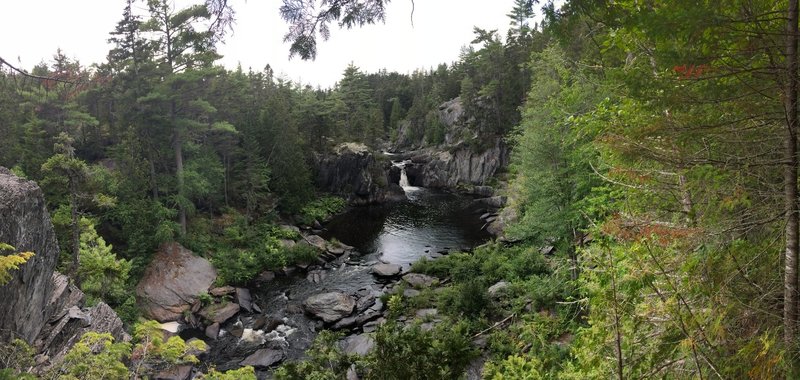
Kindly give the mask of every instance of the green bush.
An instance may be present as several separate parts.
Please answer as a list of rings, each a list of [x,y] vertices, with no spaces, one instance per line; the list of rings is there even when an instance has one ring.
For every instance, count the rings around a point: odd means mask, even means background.
[[[305,206],[301,209],[299,217],[299,222],[303,224],[310,225],[316,220],[317,221],[323,222],[327,220],[332,216],[342,211],[346,204],[345,200],[339,197],[328,196],[316,199]]]
[[[439,324],[434,330],[428,331],[422,330],[419,325],[404,326],[390,320],[376,331],[374,352],[368,356],[369,366],[367,379],[379,379],[383,380],[400,379],[404,380],[415,379],[455,379],[460,377],[472,359],[476,357],[477,353],[468,337],[468,325],[462,322],[454,324]]]

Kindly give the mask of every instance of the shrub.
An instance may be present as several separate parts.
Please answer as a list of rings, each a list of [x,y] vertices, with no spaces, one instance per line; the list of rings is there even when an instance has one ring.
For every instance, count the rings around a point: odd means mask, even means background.
[[[326,220],[337,213],[343,210],[346,204],[345,200],[339,197],[328,196],[317,199],[308,204],[301,209],[299,217],[299,222],[310,226],[316,220],[321,222]]]

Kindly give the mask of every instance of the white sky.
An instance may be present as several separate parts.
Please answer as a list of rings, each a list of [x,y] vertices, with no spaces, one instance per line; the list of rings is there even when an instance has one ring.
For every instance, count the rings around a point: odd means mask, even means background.
[[[510,22],[506,14],[513,8],[513,0],[416,0],[412,27],[411,20],[411,0],[393,0],[388,6],[386,23],[345,30],[334,27],[328,42],[318,41],[317,61],[303,61],[298,58],[288,59],[289,45],[281,42],[288,28],[277,12],[282,0],[229,0],[237,14],[233,32],[218,49],[223,56],[221,63],[232,70],[239,62],[244,69],[262,70],[269,63],[276,74],[297,82],[325,87],[333,86],[350,61],[366,72],[374,72],[382,68],[403,73],[456,61],[462,46],[468,45],[473,37],[473,26],[498,30],[504,36]],[[12,63],[28,70],[41,61],[49,62],[58,47],[68,56],[77,59],[84,65],[104,61],[109,48],[107,41],[110,32],[121,18],[125,0],[5,0],[0,13],[0,56]],[[137,5],[144,10],[145,3],[141,0]]]

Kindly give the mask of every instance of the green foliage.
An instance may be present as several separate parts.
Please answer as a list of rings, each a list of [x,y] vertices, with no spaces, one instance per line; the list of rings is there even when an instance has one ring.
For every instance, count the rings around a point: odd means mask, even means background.
[[[489,380],[504,380],[508,379],[521,380],[536,380],[544,378],[542,371],[542,366],[540,360],[534,356],[526,356],[512,355],[498,363],[490,362],[486,364],[483,373],[483,378]]]
[[[205,350],[208,346],[201,340],[197,340],[187,343],[178,336],[173,336],[166,339],[157,321],[145,321],[134,326],[134,332],[133,336],[136,343],[131,354],[132,358],[132,367],[137,375],[145,374],[179,364],[187,363],[198,364],[196,354]]]
[[[229,370],[224,372],[218,372],[213,368],[206,374],[202,374],[196,379],[209,380],[256,380],[255,369],[251,366],[245,366],[240,368],[236,369]]]
[[[124,259],[118,259],[112,251],[113,247],[107,244],[103,238],[98,235],[93,224],[88,219],[82,218],[81,222],[80,249],[80,263],[78,272],[82,279],[81,290],[87,295],[87,304],[91,306],[101,301],[105,302],[114,307],[123,305],[127,302],[134,302],[129,291],[128,279],[131,266],[131,262]]]
[[[312,225],[314,220],[324,222],[334,215],[342,211],[346,204],[345,200],[339,197],[331,196],[327,196],[316,199],[305,206],[301,209],[299,217],[299,222],[308,225]]]
[[[349,368],[357,362],[358,357],[354,355],[348,355],[342,352],[337,343],[342,336],[342,333],[335,333],[328,330],[322,330],[307,351],[307,359],[302,361],[283,364],[276,370],[274,375],[277,380],[303,380],[307,379],[322,380],[333,380],[340,379],[345,377]]]
[[[28,261],[35,254],[31,252],[5,253],[8,251],[14,252],[15,248],[7,243],[0,242],[0,253],[4,253],[0,258],[0,286],[2,286],[9,282],[12,278],[11,271],[19,269],[19,266]]]
[[[369,360],[371,364],[368,379],[445,379],[458,378],[477,353],[467,335],[468,326],[464,323],[457,323],[445,326],[441,324],[431,331],[423,331],[419,325],[404,326],[391,321],[380,327],[376,332],[374,353],[370,355]]]
[[[93,332],[88,332],[81,337],[80,341],[73,346],[65,357],[63,362],[53,370],[59,379],[70,380],[91,380],[116,379],[123,380],[129,378],[128,370],[123,361],[130,353],[131,345],[125,342],[114,343],[113,337],[107,333],[101,334]]]
[[[26,379],[35,377],[25,375],[34,364],[34,360],[35,350],[23,340],[19,339],[15,339],[10,342],[0,344],[0,367],[4,369],[0,371],[0,379]]]

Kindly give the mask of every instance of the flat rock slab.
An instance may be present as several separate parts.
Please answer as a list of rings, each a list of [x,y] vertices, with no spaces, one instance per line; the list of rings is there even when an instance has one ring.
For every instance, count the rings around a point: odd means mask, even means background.
[[[416,273],[410,273],[403,276],[403,280],[413,287],[418,288],[423,288],[432,286],[434,283],[438,282],[438,279],[434,277],[422,274]]]
[[[333,323],[351,314],[356,306],[356,301],[350,296],[340,292],[331,292],[314,295],[306,299],[303,306],[307,312],[317,318],[322,320],[327,323]]]
[[[254,353],[243,360],[239,365],[246,366],[250,366],[264,368],[272,366],[278,363],[284,359],[284,354],[281,350],[267,349],[259,349]]]
[[[205,319],[212,323],[223,323],[238,313],[240,309],[240,307],[237,303],[227,303],[210,305],[202,309],[199,313]]]
[[[402,269],[401,265],[391,264],[386,264],[380,263],[382,264],[377,264],[373,266],[371,270],[373,274],[379,277],[393,277],[399,275]]]

